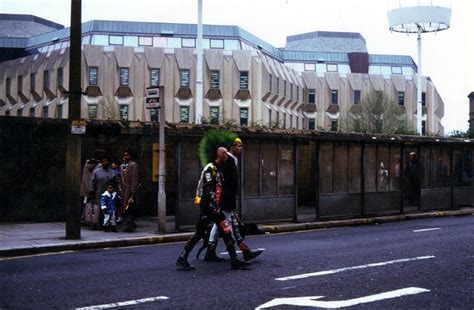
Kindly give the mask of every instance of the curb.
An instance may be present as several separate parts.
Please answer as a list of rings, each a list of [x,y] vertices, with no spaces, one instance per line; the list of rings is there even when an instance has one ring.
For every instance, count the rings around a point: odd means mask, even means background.
[[[108,248],[125,247],[147,245],[177,242],[187,241],[191,237],[193,233],[179,233],[175,234],[132,238],[118,240],[86,241],[72,240],[68,243],[51,245],[41,245],[30,247],[22,247],[0,250],[0,257],[6,257],[25,256],[46,253],[55,253],[67,251],[75,251],[90,250]]]
[[[367,225],[383,223],[397,222],[401,221],[431,218],[457,216],[465,216],[474,215],[474,209],[465,209],[463,210],[443,211],[439,211],[423,213],[405,214],[399,215],[383,216],[368,218],[364,218],[340,220],[336,220],[321,222],[298,223],[269,225],[258,225],[258,228],[261,233],[273,234],[309,230],[323,229],[346,226],[352,226]]]
[[[164,235],[151,236],[113,240],[89,241],[74,240],[66,241],[62,244],[49,244],[27,247],[19,247],[2,250],[0,250],[0,257],[4,258],[9,257],[18,257],[46,253],[55,253],[67,251],[77,251],[110,248],[136,246],[188,241],[187,240],[194,234],[191,231],[186,233],[176,233]],[[408,220],[413,220],[442,217],[467,216],[474,215],[474,207],[469,209],[442,211],[396,215],[383,216],[367,218],[348,219],[319,222],[297,223],[261,225],[257,225],[259,234],[274,234],[301,231],[323,229],[347,226],[374,225],[373,224],[396,222]]]

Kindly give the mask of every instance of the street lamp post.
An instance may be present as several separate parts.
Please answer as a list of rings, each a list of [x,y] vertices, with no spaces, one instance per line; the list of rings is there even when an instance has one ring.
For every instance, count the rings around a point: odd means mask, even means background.
[[[195,108],[195,124],[201,124],[203,100],[203,53],[202,42],[203,36],[202,13],[202,0],[198,0],[198,14],[197,37],[197,58],[196,81],[196,85]]]

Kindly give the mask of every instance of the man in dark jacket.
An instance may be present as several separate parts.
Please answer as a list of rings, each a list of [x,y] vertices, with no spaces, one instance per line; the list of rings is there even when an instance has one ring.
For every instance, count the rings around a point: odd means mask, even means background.
[[[214,222],[222,235],[228,252],[231,258],[231,268],[236,269],[245,268],[249,263],[238,260],[234,245],[234,241],[231,234],[232,232],[229,224],[225,216],[220,208],[223,186],[223,181],[222,168],[227,158],[227,149],[223,147],[218,147],[215,161],[208,164],[203,170],[200,181],[202,189],[202,195],[200,201],[200,214],[199,219],[196,225],[196,231],[192,237],[186,243],[182,252],[176,262],[177,266],[185,270],[191,270],[195,269],[187,260],[190,253],[197,243],[203,238],[210,223]]]
[[[140,182],[139,181],[139,166],[134,160],[134,153],[129,148],[123,152],[123,163],[120,167],[119,182],[119,190],[121,193],[123,201],[123,206],[119,215],[123,215],[126,225],[125,232],[134,232],[137,226],[135,220],[137,216],[138,206],[137,199]]]
[[[230,147],[230,152],[227,152],[227,158],[223,166],[223,173],[224,177],[222,197],[221,207],[224,215],[231,226],[233,237],[243,254],[245,261],[248,261],[259,256],[262,252],[262,250],[250,250],[248,246],[245,244],[243,235],[241,233],[239,226],[242,227],[243,225],[238,217],[237,213],[236,198],[239,184],[238,163],[238,159],[241,153],[243,145],[240,138],[236,138]],[[223,258],[218,257],[216,253],[218,230],[214,227],[210,233],[208,249],[205,256],[205,261],[219,261]]]

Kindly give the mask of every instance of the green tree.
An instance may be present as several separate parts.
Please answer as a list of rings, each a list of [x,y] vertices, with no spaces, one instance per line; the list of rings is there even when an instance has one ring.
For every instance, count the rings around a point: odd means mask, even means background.
[[[360,104],[354,105],[349,109],[341,114],[340,119],[340,131],[345,132],[376,133],[391,134],[416,134],[413,125],[406,114],[398,104],[395,99],[381,92],[370,92],[361,98]]]

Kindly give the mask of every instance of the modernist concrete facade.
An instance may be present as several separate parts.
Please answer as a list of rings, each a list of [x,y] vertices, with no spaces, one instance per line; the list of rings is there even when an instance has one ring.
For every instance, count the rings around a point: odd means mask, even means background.
[[[366,53],[364,37],[357,33],[315,32],[288,37],[286,48],[278,49],[238,27],[205,25],[204,32],[203,122],[219,123],[232,121],[243,126],[259,126],[317,130],[336,130],[339,114],[357,103],[364,94],[373,91],[386,92],[398,101],[413,122],[416,116],[416,66],[410,56],[374,55]],[[196,60],[195,50],[196,25],[131,22],[92,21],[83,24],[82,88],[85,93],[82,97],[82,119],[90,118],[136,121],[158,121],[157,112],[145,108],[146,87],[163,86],[167,121],[174,123],[194,123]],[[69,100],[63,93],[68,87],[69,57],[69,28],[29,37],[24,49],[27,56],[0,62],[0,114],[19,117],[36,117],[67,118]],[[444,114],[444,104],[431,80],[423,76],[421,85],[424,96],[423,120],[427,133],[443,134],[444,130],[440,122]],[[333,42],[330,52],[327,45],[319,42]]]

